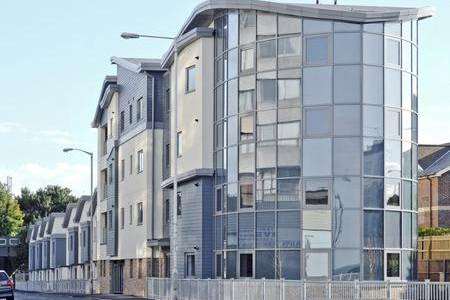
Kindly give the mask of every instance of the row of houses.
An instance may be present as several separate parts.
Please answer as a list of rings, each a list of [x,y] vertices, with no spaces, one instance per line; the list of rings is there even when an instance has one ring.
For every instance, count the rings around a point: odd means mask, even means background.
[[[82,196],[78,202],[68,204],[65,212],[53,213],[46,217],[38,220],[28,228],[27,236],[27,240],[29,252],[28,267],[30,280],[45,281],[75,279],[90,279],[91,241],[90,235],[91,219],[91,208],[95,209],[95,204],[93,207],[90,196]]]

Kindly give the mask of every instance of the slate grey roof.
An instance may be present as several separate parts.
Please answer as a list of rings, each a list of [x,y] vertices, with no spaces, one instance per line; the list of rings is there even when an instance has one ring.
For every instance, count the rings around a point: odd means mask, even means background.
[[[47,234],[51,234],[53,229],[55,218],[60,217],[64,217],[65,215],[65,213],[51,213],[49,217],[48,225],[47,228],[46,232]]]
[[[450,149],[447,150],[447,151],[435,159],[434,162],[429,165],[425,168],[423,170],[419,171],[419,176],[423,177],[424,176],[439,175],[440,172],[450,170]]]
[[[110,101],[112,96],[112,92],[117,91],[118,91],[117,82],[117,76],[107,75],[104,79],[96,110],[93,121],[91,123],[91,127],[94,128],[98,127],[99,125],[104,108],[108,105]]]
[[[77,203],[69,203],[66,208],[66,210],[63,223],[63,228],[67,228],[70,221],[70,218],[73,210],[77,205]]]
[[[48,220],[48,218],[45,218],[41,220],[40,225],[39,236],[42,237],[43,237],[43,236],[45,232],[46,225]]]
[[[161,60],[159,59],[136,58],[125,58],[113,56],[112,58],[111,56],[111,63],[116,64],[133,72],[138,73],[145,71],[163,71],[165,70],[161,68]]]
[[[90,201],[90,196],[88,196],[84,195],[83,197],[82,195],[77,203],[77,206],[74,219],[74,222],[78,223],[80,221],[83,210],[85,205],[87,201]]]

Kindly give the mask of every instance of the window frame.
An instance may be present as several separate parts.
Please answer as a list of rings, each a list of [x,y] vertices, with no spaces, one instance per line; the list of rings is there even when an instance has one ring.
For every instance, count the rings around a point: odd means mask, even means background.
[[[186,94],[190,93],[195,92],[196,88],[196,82],[195,78],[196,72],[196,65],[191,65],[185,69],[186,78],[185,91]],[[193,85],[191,88],[190,84],[192,81]],[[192,79],[191,77],[192,75],[193,77]],[[193,79],[193,82],[192,80]]]
[[[138,174],[143,172],[144,170],[144,154],[143,149],[142,149],[137,152],[138,159],[137,164],[137,172]]]
[[[137,225],[143,225],[144,217],[144,215],[143,202],[138,202],[136,206],[137,210]]]

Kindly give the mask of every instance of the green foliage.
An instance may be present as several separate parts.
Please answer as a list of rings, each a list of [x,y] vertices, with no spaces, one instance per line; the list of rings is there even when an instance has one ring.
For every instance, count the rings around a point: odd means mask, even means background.
[[[23,223],[24,215],[17,201],[6,189],[1,183],[0,186],[0,236],[16,236],[20,233]]]
[[[67,204],[76,201],[76,197],[72,195],[70,189],[54,185],[50,185],[40,189],[33,193],[28,188],[22,188],[21,195],[17,197],[20,206],[25,214],[24,224],[27,225],[34,222],[38,219],[46,216],[53,212],[64,212]]]
[[[436,227],[420,227],[418,232],[419,236],[423,237],[428,236],[437,236],[446,235],[450,234],[450,228]]]

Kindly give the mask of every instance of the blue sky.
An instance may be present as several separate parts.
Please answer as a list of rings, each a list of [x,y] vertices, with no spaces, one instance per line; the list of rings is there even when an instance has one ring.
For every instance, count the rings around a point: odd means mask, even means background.
[[[5,181],[8,175],[13,176],[14,192],[18,193],[23,185],[33,189],[50,184],[60,184],[70,187],[77,196],[89,192],[89,170],[88,157],[78,153],[62,153],[61,148],[68,146],[77,146],[96,152],[96,134],[90,125],[98,99],[102,81],[105,75],[114,73],[114,69],[109,60],[111,56],[140,57],[159,57],[168,49],[169,41],[139,40],[123,40],[118,36],[124,31],[161,35],[175,35],[192,10],[201,1],[191,0],[151,1],[146,0],[112,1],[108,0],[94,1],[86,0],[68,1],[46,0],[37,1],[17,0],[3,0],[0,12],[0,52],[2,60],[0,71],[1,92],[0,99],[0,182]],[[435,6],[438,12],[438,16],[421,22],[419,48],[419,90],[420,96],[419,139],[421,143],[437,143],[450,142],[450,109],[448,93],[450,89],[450,40],[447,35],[450,24],[450,3],[445,0],[410,0],[406,1],[386,0],[338,0],[339,4],[410,6]],[[283,2],[315,3],[314,0],[292,1]],[[333,2],[322,0],[322,4]]]

